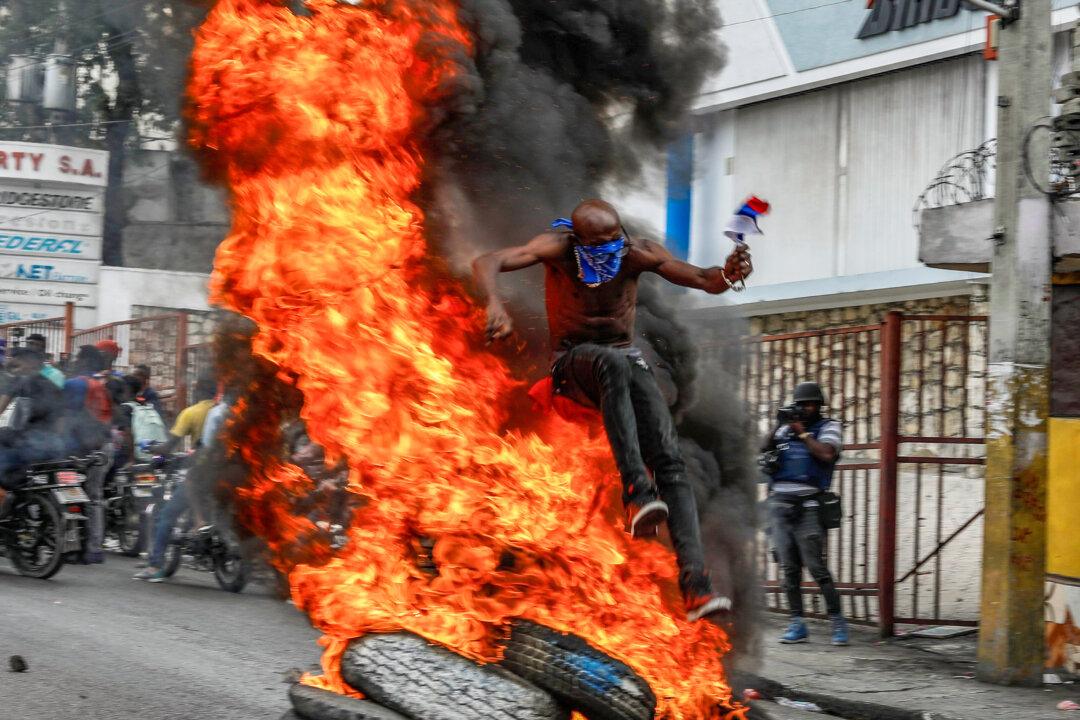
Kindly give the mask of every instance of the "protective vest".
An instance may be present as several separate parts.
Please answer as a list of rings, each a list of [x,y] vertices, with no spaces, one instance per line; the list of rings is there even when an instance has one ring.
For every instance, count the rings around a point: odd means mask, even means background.
[[[835,463],[825,463],[814,458],[806,444],[801,440],[793,436],[784,441],[784,445],[778,446],[779,454],[779,468],[776,474],[772,476],[772,482],[793,482],[818,487],[822,492],[830,488]],[[828,419],[823,418],[806,430],[816,440]]]

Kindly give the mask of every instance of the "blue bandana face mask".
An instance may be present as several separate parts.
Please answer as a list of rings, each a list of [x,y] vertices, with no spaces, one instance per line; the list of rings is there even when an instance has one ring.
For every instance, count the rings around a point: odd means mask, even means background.
[[[610,242],[595,246],[575,244],[573,248],[578,268],[578,276],[588,287],[593,288],[610,281],[618,274],[623,259],[625,244],[625,237],[620,237]],[[572,230],[573,226],[571,220],[561,218],[552,223],[552,229],[564,228]]]

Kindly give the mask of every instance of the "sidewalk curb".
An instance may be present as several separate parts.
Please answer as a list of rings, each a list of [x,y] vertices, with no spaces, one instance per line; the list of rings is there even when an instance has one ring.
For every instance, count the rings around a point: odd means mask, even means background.
[[[753,688],[760,692],[764,698],[773,701],[780,696],[793,700],[811,702],[819,706],[825,713],[850,720],[962,720],[954,716],[925,710],[904,708],[858,700],[795,688],[755,674],[735,671],[731,675],[732,686],[739,688]]]

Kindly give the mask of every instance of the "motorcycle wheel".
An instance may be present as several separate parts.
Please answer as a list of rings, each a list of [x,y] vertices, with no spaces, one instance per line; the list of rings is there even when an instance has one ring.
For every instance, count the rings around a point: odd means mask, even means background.
[[[238,593],[242,591],[246,585],[248,579],[249,567],[236,548],[228,546],[225,552],[215,556],[213,562],[213,573],[217,582],[222,589],[228,592]]]
[[[166,548],[164,555],[164,561],[162,569],[166,577],[170,577],[175,574],[181,564],[182,556],[181,546],[174,542],[170,542]]]
[[[144,540],[141,517],[132,498],[126,498],[122,506],[122,523],[117,533],[121,554],[128,557],[137,557],[143,548]]]
[[[16,502],[12,510],[10,523],[6,540],[8,555],[17,572],[24,576],[40,579],[48,579],[59,571],[63,563],[64,529],[59,509],[46,498],[38,495],[32,495]]]

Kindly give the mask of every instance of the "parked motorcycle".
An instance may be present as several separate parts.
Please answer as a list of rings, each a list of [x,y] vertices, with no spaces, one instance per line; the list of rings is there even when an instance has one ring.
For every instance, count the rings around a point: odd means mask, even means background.
[[[86,471],[93,465],[104,461],[100,453],[83,458],[70,458],[60,461],[33,464],[21,473],[25,478],[6,484],[13,487],[0,509],[0,551],[9,558],[17,571],[24,576],[45,579],[52,577],[60,570],[66,558],[73,559],[82,553],[87,507],[90,501],[82,486],[86,479]]]
[[[164,555],[163,572],[170,577],[178,570],[182,562],[186,559],[189,567],[202,571],[211,571],[222,590],[238,593],[244,589],[250,576],[250,565],[242,556],[239,545],[227,531],[214,525],[196,529],[193,512],[189,509],[180,515],[172,528],[169,543]],[[191,456],[181,455],[159,460],[154,464],[166,472],[165,489],[161,503],[156,502],[147,511],[156,523],[163,508],[176,490],[186,481],[187,466]]]
[[[164,496],[164,473],[154,468],[150,462],[131,465],[118,471],[104,489],[106,538],[114,538],[122,555],[136,557],[149,546],[149,527],[145,516],[147,508]]]

